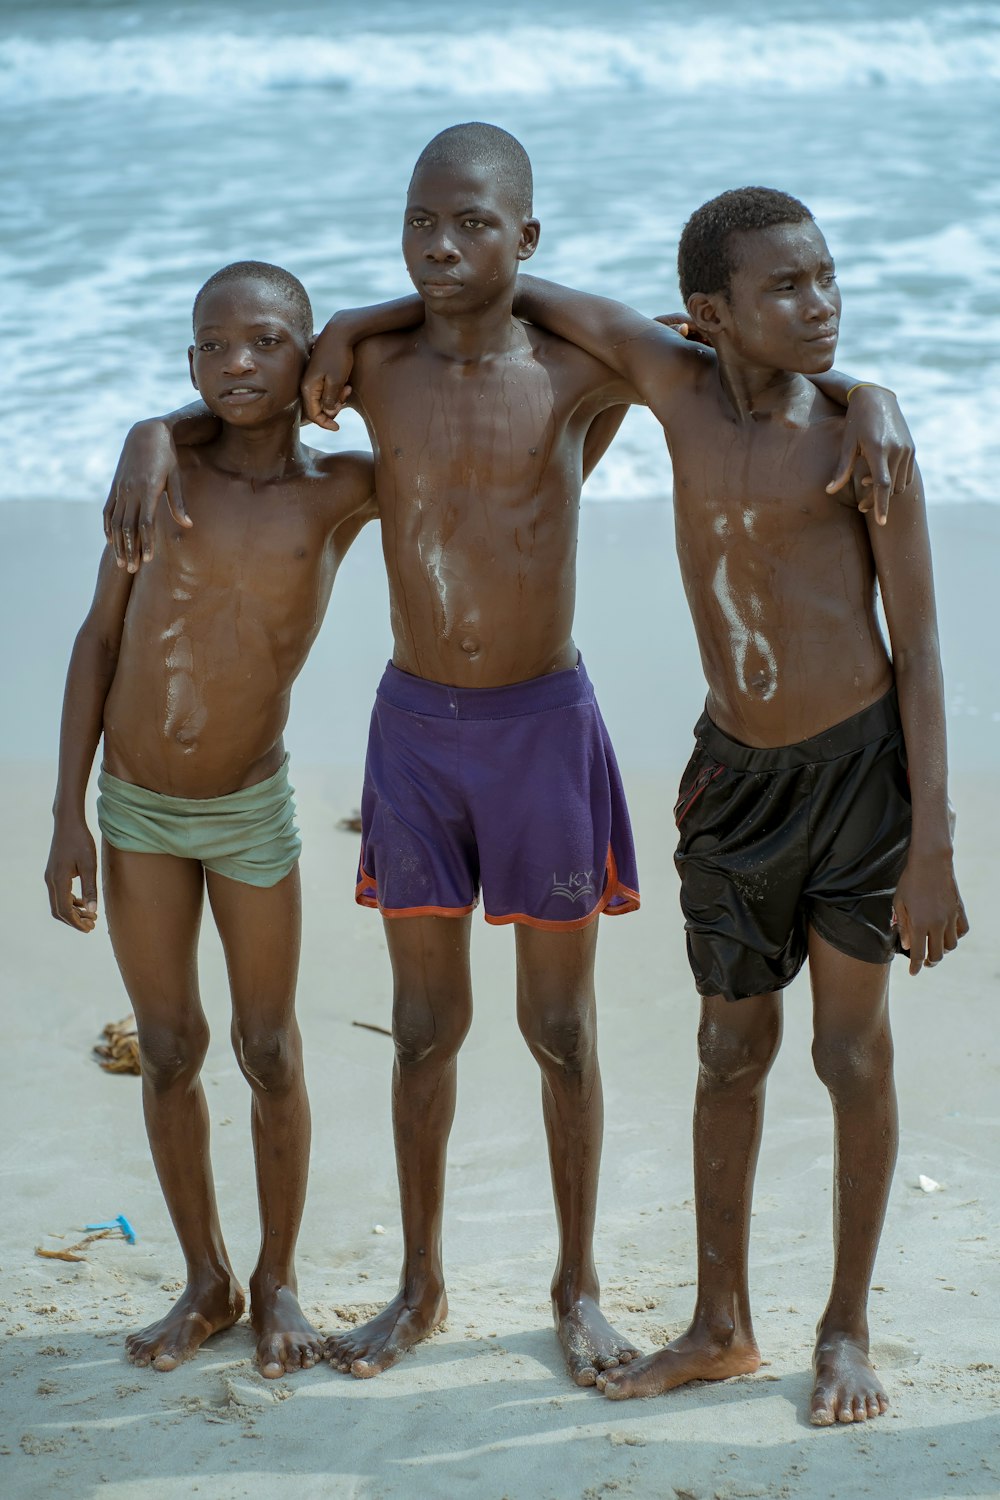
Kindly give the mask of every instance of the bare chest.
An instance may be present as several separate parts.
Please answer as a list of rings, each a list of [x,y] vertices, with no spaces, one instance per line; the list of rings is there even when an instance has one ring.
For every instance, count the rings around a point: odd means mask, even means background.
[[[551,468],[561,469],[567,457],[565,430],[547,373],[536,364],[514,364],[483,371],[399,369],[382,382],[375,401],[365,401],[376,444],[376,466],[380,500],[384,492],[426,500],[488,495],[495,501],[532,495],[544,485]]]

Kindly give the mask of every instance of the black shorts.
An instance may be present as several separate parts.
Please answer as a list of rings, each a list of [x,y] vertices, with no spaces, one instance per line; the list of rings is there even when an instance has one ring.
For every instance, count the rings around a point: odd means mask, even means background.
[[[840,952],[867,962],[885,964],[899,948],[892,910],[895,889],[906,862],[911,828],[910,792],[895,688],[857,715],[797,745],[758,750],[729,739],[704,713],[695,728],[696,746],[681,783],[675,818],[681,836],[674,860],[679,871],[689,958],[699,993],[735,1000],[780,989],[792,982],[806,959],[809,926]]]

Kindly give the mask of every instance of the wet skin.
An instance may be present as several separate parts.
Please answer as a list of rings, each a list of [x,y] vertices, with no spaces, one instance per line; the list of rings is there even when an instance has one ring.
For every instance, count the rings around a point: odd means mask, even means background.
[[[405,220],[403,253],[423,303],[356,348],[332,324],[320,338],[304,387],[310,414],[321,420],[325,402],[309,402],[314,367],[338,398],[347,375],[373,441],[397,666],[416,675],[463,686],[486,686],[522,680],[574,664],[575,546],[581,473],[599,456],[619,419],[608,404],[634,398],[632,382],[610,374],[603,361],[511,317],[515,267],[532,253],[538,225],[517,215],[488,172],[438,168],[414,176]],[[394,1105],[405,1245],[400,1294],[374,1322],[329,1340],[331,1362],[362,1377],[382,1371],[440,1322],[446,1305],[440,1241],[445,1151],[454,1108],[455,1059],[468,1024],[468,922],[417,917],[385,924],[393,970],[396,1049]],[[560,1256],[552,1286],[555,1318],[573,1379],[585,1385],[635,1352],[599,1315],[591,1242],[601,1133],[599,1080],[593,1038],[593,953],[590,936],[520,931],[516,942],[521,1030],[540,1065],[560,1236]],[[166,484],[174,514],[183,517],[181,497],[168,478],[174,449],[162,422],[131,438],[105,512],[121,564],[136,568],[143,521]],[[702,355],[675,338],[684,380],[695,379]],[[201,440],[197,415],[187,440]]]
[[[358,347],[351,376],[352,396],[372,435],[396,666],[414,675],[467,688],[518,682],[575,665],[578,653],[572,637],[579,502],[587,439],[602,449],[621,418],[608,410],[632,395],[626,385],[583,351],[510,316],[516,268],[534,249],[538,225],[517,215],[492,176],[483,170],[420,169],[412,181],[403,230],[404,257],[427,313],[422,328],[368,338]],[[362,1378],[379,1374],[442,1322],[447,1310],[441,1243],[446,1148],[454,1111],[457,1055],[470,1020],[469,918],[419,917],[384,922],[394,979],[393,1114],[405,1244],[399,1294],[375,1320],[329,1339],[326,1353],[334,1367]],[[538,1064],[561,1244],[552,1287],[554,1318],[570,1376],[583,1386],[636,1352],[602,1317],[592,1245],[603,1121],[592,986],[597,926],[566,934],[516,928],[518,1019]]]
[[[110,547],[102,560],[94,603],[77,639],[67,682],[53,842],[46,876],[54,916],[83,931],[97,919],[96,852],[84,816],[84,794],[96,746],[103,731],[105,765],[114,776],[171,796],[216,797],[264,780],[281,766],[290,690],[323,618],[338,564],[363,523],[374,515],[372,463],[364,455],[324,456],[303,448],[298,439],[298,387],[309,346],[284,300],[256,281],[220,286],[202,299],[191,360],[194,379],[223,422],[214,442],[183,453],[183,480],[192,529],[161,520],[154,561],[137,575],[118,569]],[[206,1099],[199,1077],[209,1035],[198,987],[197,942],[206,893],[222,941],[230,980],[233,1047],[251,1090],[251,1121],[261,1221],[261,1251],[248,1285],[258,1368],[269,1379],[312,1366],[322,1358],[322,1342],[297,1305],[294,1252],[306,1186],[310,1125],[294,1006],[301,918],[298,868],[265,889],[207,872],[198,860],[122,851],[104,843],[103,884],[111,942],[138,1022],[145,1120],[156,1170],[187,1264],[187,1287],[167,1316],[126,1340],[129,1357],[137,1364],[169,1371],[244,1313],[244,1297],[223,1242],[212,1179]]]
[[[913,972],[940,960],[968,928],[952,868],[947,792],[943,701],[926,522],[918,476],[897,500],[886,528],[825,488],[842,438],[843,414],[806,379],[831,365],[841,311],[833,264],[820,231],[810,222],[742,234],[730,296],[691,297],[688,310],[719,355],[682,380],[668,334],[635,327],[620,365],[664,425],[672,459],[678,555],[709,689],[707,711],[727,735],[754,747],[793,744],[859,712],[897,683],[913,794],[913,830],[909,857],[894,903]],[[850,959],[810,932],[809,965],[814,1007],[813,1064],[832,1097],[835,1137],[834,1274],[831,1295],[817,1332],[810,1420],[817,1425],[867,1420],[884,1412],[888,1403],[868,1357],[867,1297],[896,1153],[897,1125],[887,1001],[888,967]],[[717,995],[702,1001],[694,1133],[699,1278],[696,1311],[690,1329],[663,1350],[600,1376],[597,1385],[612,1399],[659,1394],[687,1382],[750,1373],[761,1363],[750,1315],[747,1274],[750,1211],[768,1071],[781,1038],[781,997],[770,993],[732,1003]],[[606,306],[585,310],[587,347],[616,363],[612,344],[625,336],[613,319],[598,337]],[[881,588],[896,663],[894,670],[874,616],[876,578]]]

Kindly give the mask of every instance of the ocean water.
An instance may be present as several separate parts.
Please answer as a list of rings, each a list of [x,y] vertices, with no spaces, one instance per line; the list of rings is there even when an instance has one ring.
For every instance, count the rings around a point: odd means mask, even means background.
[[[534,162],[542,240],[533,270],[658,312],[679,307],[673,256],[680,227],[693,207],[725,187],[761,182],[794,192],[812,207],[837,259],[845,306],[838,365],[897,389],[916,434],[930,500],[997,499],[1000,434],[1000,5],[844,0],[827,10],[796,0],[759,5],[728,1],[489,0],[368,0],[364,3],[244,0],[0,3],[0,111],[3,232],[0,271],[5,346],[0,368],[5,445],[0,498],[102,499],[124,434],[132,420],[186,402],[190,301],[205,277],[232,258],[261,258],[287,265],[306,282],[320,322],[335,309],[407,291],[398,244],[403,198],[414,156],[437,129],[467,118],[491,119],[521,137]],[[633,413],[587,492],[588,499],[666,499],[670,476],[660,433],[646,413]],[[363,443],[361,423],[349,419],[345,440]]]

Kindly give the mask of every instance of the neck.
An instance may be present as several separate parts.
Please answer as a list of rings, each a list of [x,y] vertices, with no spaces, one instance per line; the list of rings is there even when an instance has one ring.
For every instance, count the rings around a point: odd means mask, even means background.
[[[730,350],[722,348],[717,350],[719,358],[718,371],[721,385],[738,418],[743,421],[751,420],[762,415],[773,416],[790,413],[802,388],[802,378],[795,372],[750,363]]]
[[[509,296],[471,312],[448,316],[426,303],[423,335],[430,348],[445,357],[460,362],[475,362],[506,353],[523,339],[522,325],[512,315],[513,291],[511,287]]]
[[[302,449],[299,436],[299,418],[284,412],[258,427],[242,428],[224,422],[213,449],[214,460],[220,466],[250,480],[265,482],[281,479],[302,463]]]

